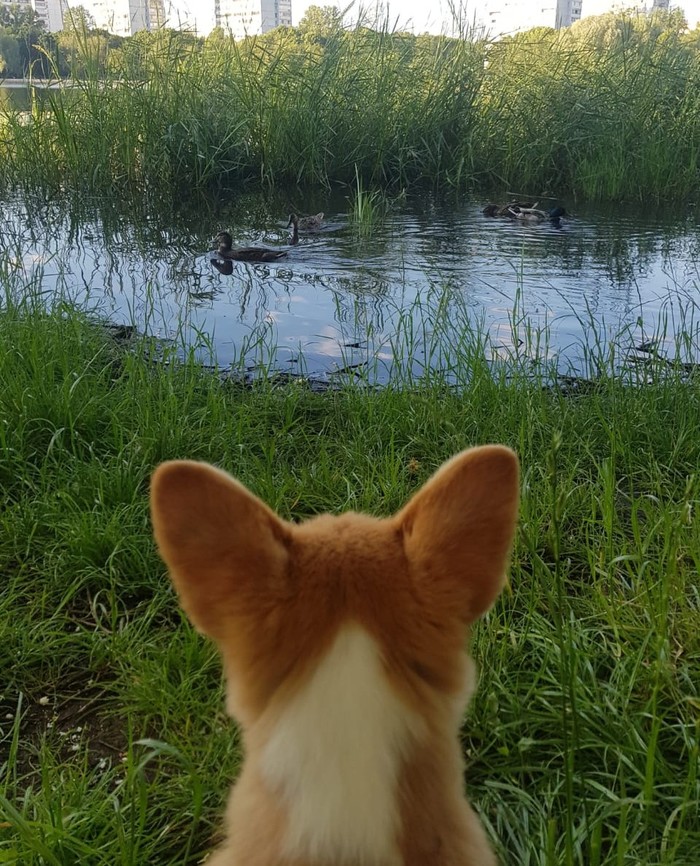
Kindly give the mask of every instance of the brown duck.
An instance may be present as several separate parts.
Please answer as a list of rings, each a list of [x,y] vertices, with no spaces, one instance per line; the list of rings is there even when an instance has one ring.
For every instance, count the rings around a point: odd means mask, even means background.
[[[527,210],[536,207],[538,203],[512,201],[504,205],[500,205],[491,203],[484,207],[482,213],[488,217],[502,217],[513,218],[513,211]]]
[[[250,262],[270,262],[275,261],[287,255],[287,250],[283,249],[276,249],[254,246],[233,248],[232,243],[232,236],[227,232],[223,231],[218,233],[216,240],[218,247],[218,255],[220,259],[228,260]]]
[[[323,211],[316,214],[305,216],[298,216],[297,214],[291,213],[289,217],[288,227],[293,226],[304,231],[319,229],[323,223],[325,215]]]
[[[511,217],[515,220],[528,224],[540,224],[548,220],[556,227],[561,227],[561,216],[568,216],[567,210],[560,206],[545,211],[534,208],[515,207],[511,208]]]

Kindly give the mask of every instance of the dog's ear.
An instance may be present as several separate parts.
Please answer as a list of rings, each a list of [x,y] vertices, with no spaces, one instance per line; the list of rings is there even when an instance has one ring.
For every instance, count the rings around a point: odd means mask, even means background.
[[[509,449],[501,446],[484,446],[462,452],[442,466],[395,517],[403,534],[405,551],[415,578],[417,589],[426,606],[446,615],[456,615],[469,624],[488,609],[501,591],[515,529],[519,496],[518,463],[516,455]]]
[[[280,590],[286,573],[291,526],[280,519],[261,501],[226,473],[207,464],[190,461],[172,461],[160,465],[153,474],[151,486],[151,511],[155,537],[161,555],[167,565],[184,609],[195,626],[201,631],[215,638],[223,638],[232,616],[252,602],[264,605],[270,594]]]

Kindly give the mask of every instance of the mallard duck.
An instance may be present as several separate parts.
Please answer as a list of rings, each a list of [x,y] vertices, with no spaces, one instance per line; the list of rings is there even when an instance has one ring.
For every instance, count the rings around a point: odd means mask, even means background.
[[[210,260],[211,265],[223,275],[231,275],[233,272],[233,261],[229,260],[220,260],[216,258],[212,257]]]
[[[513,206],[508,209],[512,218],[526,223],[535,224],[541,223],[548,219],[557,225],[561,217],[567,215],[565,208],[559,206],[546,211],[539,210],[535,208],[528,208],[520,206]]]
[[[500,205],[491,203],[483,208],[482,213],[488,217],[505,217],[512,218],[511,208],[520,210],[536,207],[537,203],[512,201],[504,205]]]
[[[220,259],[229,260],[251,262],[268,262],[275,261],[287,255],[287,250],[252,246],[248,247],[241,247],[233,248],[232,243],[232,236],[227,232],[222,231],[215,237],[218,244],[218,255]]]
[[[551,223],[556,227],[561,227],[561,216],[569,216],[566,210],[562,206],[558,206],[548,211],[548,217]]]
[[[298,226],[298,219],[295,214],[291,214],[288,222],[287,227],[292,226],[292,232],[290,238],[290,245],[294,245],[298,244],[299,239]]]
[[[288,227],[292,226],[296,226],[300,229],[305,230],[315,230],[321,227],[324,220],[324,212],[320,212],[316,214],[300,217],[292,212],[289,216]]]

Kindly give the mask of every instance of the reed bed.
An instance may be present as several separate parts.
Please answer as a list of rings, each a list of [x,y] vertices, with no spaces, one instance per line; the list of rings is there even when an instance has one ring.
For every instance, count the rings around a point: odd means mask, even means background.
[[[28,864],[196,864],[207,851],[241,755],[235,727],[225,716],[217,653],[183,619],[153,545],[147,511],[148,476],[160,460],[181,457],[210,460],[227,468],[287,518],[352,508],[385,515],[400,506],[442,460],[469,444],[500,441],[517,449],[523,466],[521,517],[508,589],[474,634],[481,684],[463,729],[470,793],[505,864],[611,866],[636,863],[695,866],[700,845],[700,708],[699,551],[700,392],[697,378],[679,366],[661,363],[619,376],[602,350],[590,353],[596,376],[572,395],[557,387],[543,366],[494,362],[486,336],[477,332],[442,351],[451,361],[450,377],[403,375],[379,392],[360,384],[318,395],[298,382],[261,381],[254,387],[217,379],[173,346],[173,355],[146,340],[124,347],[87,316],[60,302],[51,311],[6,276],[0,320],[0,571],[0,665],[5,673],[0,696],[0,860]],[[452,310],[438,306],[430,331],[438,342]],[[526,325],[514,315],[513,327],[522,335]]]
[[[205,40],[186,39],[171,30],[143,36],[119,51],[96,47],[94,37],[77,41],[72,86],[37,97],[31,114],[0,108],[0,188],[178,196],[205,188],[238,188],[244,184],[356,185],[358,175],[365,188],[402,189],[419,183],[454,190],[504,188],[603,199],[659,200],[694,197],[700,183],[700,59],[697,30],[688,33],[678,13],[657,13],[651,16],[609,15],[587,19],[562,32],[539,30],[497,42],[393,32],[388,26],[343,28],[339,21],[322,34],[289,28],[235,43],[217,32]]]

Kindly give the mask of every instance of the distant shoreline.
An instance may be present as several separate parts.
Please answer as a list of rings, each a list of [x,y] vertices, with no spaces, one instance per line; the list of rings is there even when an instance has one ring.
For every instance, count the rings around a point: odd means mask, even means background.
[[[44,89],[56,89],[66,84],[67,80],[62,79],[58,80],[54,79],[24,79],[9,78],[5,79],[0,79],[0,88],[15,89],[20,89],[34,87]]]

